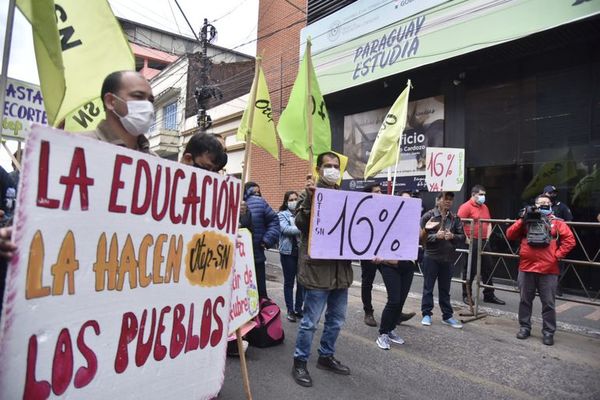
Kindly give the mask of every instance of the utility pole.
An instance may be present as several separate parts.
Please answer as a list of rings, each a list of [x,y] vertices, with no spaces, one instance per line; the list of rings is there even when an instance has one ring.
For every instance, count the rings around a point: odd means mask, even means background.
[[[202,132],[206,132],[212,125],[212,119],[207,113],[207,103],[212,98],[222,98],[222,91],[217,87],[210,84],[210,74],[212,67],[212,63],[207,54],[208,45],[215,37],[217,33],[216,29],[213,25],[209,24],[205,17],[203,26],[200,32],[200,40],[202,48],[201,59],[200,82],[201,86],[197,87],[195,91],[195,95],[198,107],[197,122]]]

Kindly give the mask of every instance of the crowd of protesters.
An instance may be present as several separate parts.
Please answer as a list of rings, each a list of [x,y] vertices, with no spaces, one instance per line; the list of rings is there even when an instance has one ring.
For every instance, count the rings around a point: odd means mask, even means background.
[[[336,342],[346,319],[349,287],[353,284],[352,260],[335,260],[313,259],[308,255],[308,236],[314,192],[317,187],[339,190],[340,160],[336,153],[327,152],[317,156],[318,176],[308,181],[302,191],[287,190],[277,214],[262,196],[259,184],[246,181],[240,216],[240,226],[248,228],[252,234],[258,293],[260,298],[267,298],[265,249],[278,248],[284,280],[283,288],[287,321],[299,323],[293,358],[292,376],[300,386],[313,386],[307,364],[318,323],[324,313],[324,328],[319,342],[317,368],[348,376],[351,369],[335,357]],[[393,344],[403,344],[405,340],[396,333],[397,325],[414,317],[416,313],[404,313],[403,307],[409,292],[417,265],[421,265],[423,280],[421,308],[421,324],[429,327],[433,322],[433,290],[437,281],[441,323],[460,330],[462,324],[455,318],[450,299],[450,287],[456,250],[469,241],[490,238],[490,224],[480,221],[492,217],[485,202],[486,192],[482,185],[475,185],[468,200],[453,213],[454,192],[442,192],[437,195],[435,207],[422,213],[420,224],[424,251],[418,260],[385,260],[377,258],[361,261],[362,281],[361,293],[365,324],[379,327],[376,345],[385,351]],[[556,188],[550,185],[535,199],[535,206],[523,213],[507,231],[507,239],[521,242],[518,283],[520,291],[518,339],[530,337],[532,304],[537,289],[542,303],[543,343],[552,346],[556,325],[555,298],[561,271],[560,262],[576,245],[570,229],[564,222],[573,218],[567,205],[556,200]],[[88,137],[152,154],[146,134],[154,119],[152,90],[146,79],[137,72],[123,71],[111,74],[106,78],[101,93],[106,116],[96,130],[86,133]],[[180,161],[187,165],[214,172],[222,171],[227,162],[227,155],[222,143],[214,135],[196,134],[188,141]],[[17,183],[4,169],[0,169],[0,215],[4,228],[0,229],[0,254],[4,263],[11,258],[15,250],[11,237],[10,221],[14,208]],[[550,238],[547,246],[539,246],[529,241],[527,215],[538,212],[540,220],[546,221]],[[387,300],[378,325],[370,297],[377,270],[381,274],[387,291]],[[491,262],[488,256],[481,256],[482,278],[489,285],[483,291],[483,302],[506,304],[495,295],[491,279]],[[471,264],[470,273],[464,272],[463,301],[470,306],[473,301],[472,283],[476,270]],[[381,197],[381,186],[375,184],[366,186],[365,191]],[[473,224],[462,224],[464,218],[473,219]],[[0,270],[4,275],[7,269],[5,265]],[[406,192],[402,196],[410,196],[415,194]],[[478,259],[475,251],[471,259]]]

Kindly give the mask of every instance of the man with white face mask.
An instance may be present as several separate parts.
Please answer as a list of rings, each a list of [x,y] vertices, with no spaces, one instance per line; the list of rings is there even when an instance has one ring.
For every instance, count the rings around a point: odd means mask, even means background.
[[[153,154],[150,149],[149,142],[145,135],[149,130],[155,118],[153,105],[154,97],[147,79],[137,72],[133,71],[119,71],[109,74],[104,80],[101,91],[101,96],[106,114],[105,119],[99,123],[95,131],[85,132],[84,135],[110,143],[126,147],[131,149]]]
[[[310,228],[311,210],[315,186],[311,184],[299,196],[296,208],[295,222],[301,233],[301,239],[299,247],[298,280],[305,290],[303,312],[303,316],[299,327],[295,349],[292,376],[299,385],[307,387],[312,386],[312,380],[307,368],[307,361],[310,355],[313,337],[322,314],[325,310],[325,321],[318,351],[319,357],[317,363],[317,368],[330,371],[342,375],[349,375],[351,370],[334,357],[336,340],[345,321],[347,308],[348,290],[353,280],[353,274],[350,260],[335,260],[311,259],[308,255],[308,233]],[[338,156],[331,152],[324,152],[317,157],[317,166],[319,174],[316,186],[321,188],[340,189],[337,185],[340,175],[340,161]]]
[[[463,285],[463,301],[465,304],[472,305],[474,301],[472,297],[472,283],[477,271],[477,260],[478,254],[477,241],[479,237],[479,228],[481,219],[491,219],[490,212],[485,202],[486,190],[482,185],[474,185],[471,191],[471,198],[459,207],[457,214],[461,219],[473,219],[473,224],[465,223],[464,228],[465,234],[469,240],[474,240],[470,275],[467,279],[467,263],[464,265],[463,278],[467,283]],[[494,285],[490,276],[492,271],[492,261],[488,255],[481,255],[481,282],[488,285]],[[483,291],[484,302],[504,305],[505,302],[496,297],[493,288],[484,288]],[[491,223],[482,223],[482,238],[484,241],[481,246],[489,239],[491,232]]]

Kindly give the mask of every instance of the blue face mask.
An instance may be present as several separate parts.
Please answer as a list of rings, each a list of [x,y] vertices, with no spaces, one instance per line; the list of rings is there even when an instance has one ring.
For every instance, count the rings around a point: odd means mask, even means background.
[[[552,209],[551,207],[546,205],[543,205],[539,207],[539,210],[542,215],[547,216],[552,213]]]
[[[486,197],[485,199],[485,195],[478,195],[476,202],[481,205],[485,203]]]

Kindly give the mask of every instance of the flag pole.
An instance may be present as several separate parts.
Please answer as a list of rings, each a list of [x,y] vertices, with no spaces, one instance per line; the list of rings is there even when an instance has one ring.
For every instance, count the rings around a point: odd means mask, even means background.
[[[309,160],[309,173],[312,177],[313,173],[313,161],[314,157],[313,150],[313,122],[312,118],[313,110],[313,103],[310,71],[312,70],[311,49],[311,43],[310,38],[307,42],[305,57],[308,57],[307,74],[307,98],[306,96],[307,105],[306,109],[307,115],[307,136],[308,140]],[[315,112],[316,110],[316,103],[315,105]]]
[[[249,101],[248,126],[246,134],[246,138],[244,160],[244,164],[242,176],[242,180],[244,184],[248,182],[249,178],[250,167],[251,157],[251,151],[252,145],[251,143],[252,133],[254,112],[255,108],[256,96],[258,88],[258,78],[262,60],[260,56],[256,58],[254,79],[251,92]]]
[[[2,137],[2,130],[4,115],[5,99],[6,95],[7,77],[13,29],[14,16],[16,0],[9,0],[8,11],[6,23],[5,38],[3,48],[3,52],[2,65],[0,75],[0,140],[3,146],[6,150],[13,160],[13,164],[16,161],[12,155],[12,153],[5,143]],[[19,171],[20,169],[20,165],[17,160],[15,165]]]
[[[402,133],[401,133],[398,139],[398,150],[396,156],[396,161],[395,161],[393,177],[391,192],[392,196],[394,194],[396,181],[397,173],[397,169],[401,150],[400,141]]]

